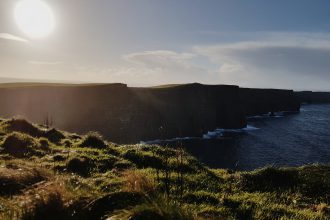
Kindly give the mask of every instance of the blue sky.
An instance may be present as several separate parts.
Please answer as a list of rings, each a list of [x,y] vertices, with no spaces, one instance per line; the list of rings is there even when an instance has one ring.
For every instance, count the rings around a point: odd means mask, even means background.
[[[264,87],[318,90],[330,90],[330,12],[330,1],[324,0],[272,0],[164,0],[45,0],[54,12],[56,27],[50,35],[41,39],[31,39],[18,29],[13,16],[14,7],[19,0],[1,0],[0,7],[0,78],[18,78],[40,80],[99,82],[123,82],[133,86],[142,86],[162,84],[198,82],[210,84],[234,84],[246,87]]]

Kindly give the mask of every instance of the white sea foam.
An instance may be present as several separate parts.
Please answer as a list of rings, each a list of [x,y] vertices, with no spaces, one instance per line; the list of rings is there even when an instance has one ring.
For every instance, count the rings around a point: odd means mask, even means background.
[[[202,138],[205,139],[212,139],[216,138],[223,137],[225,133],[244,133],[260,129],[251,125],[247,125],[247,127],[239,129],[226,129],[220,128],[213,130],[215,131],[210,131],[203,135]],[[197,139],[201,139],[198,137],[175,137],[177,138],[165,139],[158,139],[147,141],[140,141],[139,144],[158,144],[162,142],[173,142],[182,140]]]
[[[201,137],[204,139],[209,139],[222,137],[227,133],[244,133],[260,129],[251,125],[247,125],[247,127],[239,129],[226,129],[220,128],[216,129],[213,131],[209,131]],[[278,111],[280,112],[275,112],[272,114],[271,112],[259,115],[251,116],[245,118],[249,119],[253,119],[274,118],[279,118],[283,117],[287,114],[294,113],[291,111]],[[162,142],[171,142],[183,140],[196,139],[201,139],[198,137],[175,137],[177,138],[165,139],[159,139],[147,141],[140,141],[140,144],[158,144]],[[306,110],[301,108],[301,112]]]
[[[247,125],[247,127],[239,129],[227,129],[219,128],[213,131],[209,131],[208,133],[203,135],[204,140],[205,139],[209,139],[222,137],[226,134],[224,133],[243,133],[252,131],[260,129],[251,125]]]
[[[255,127],[251,125],[247,125],[247,127],[242,129],[246,131],[251,131],[261,129],[256,127]]]

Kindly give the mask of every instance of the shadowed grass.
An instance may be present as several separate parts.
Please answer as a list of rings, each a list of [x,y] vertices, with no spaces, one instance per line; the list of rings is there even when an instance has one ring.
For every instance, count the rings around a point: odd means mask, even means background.
[[[293,191],[301,193],[311,198],[318,199],[324,201],[329,201],[330,197],[330,166],[326,165],[310,165],[306,166],[303,166],[299,168],[280,168],[268,167],[257,170],[249,173],[245,173],[242,175],[241,184],[242,189],[253,192],[256,191],[272,192],[279,191]]]
[[[38,127],[34,125],[30,122],[23,118],[14,118],[3,122],[2,125],[3,129],[9,132],[19,132],[27,134],[33,137],[39,137],[43,136],[44,132],[43,130]]]
[[[26,167],[28,166],[21,167],[17,167],[14,165],[8,164],[4,167],[0,167],[0,195],[4,196],[5,195],[13,195],[21,192],[23,189],[41,181],[48,179],[49,175],[45,170],[40,169],[33,167]]]
[[[161,196],[155,198],[149,199],[144,203],[140,205],[136,206],[131,209],[125,209],[118,212],[110,218],[116,220],[157,220],[196,220],[202,218],[199,218],[187,209],[182,207],[177,203],[167,201]]]
[[[3,152],[19,158],[22,157],[26,157],[34,155],[38,155],[40,156],[44,154],[45,153],[41,150],[46,148],[45,147],[45,141],[41,139],[42,143],[42,147],[40,144],[38,140],[26,134],[15,132],[13,132],[6,136],[4,140],[2,145],[3,149]]]
[[[53,128],[53,129],[48,130],[44,135],[48,140],[56,144],[60,143],[65,137],[65,135],[61,132],[56,129]]]

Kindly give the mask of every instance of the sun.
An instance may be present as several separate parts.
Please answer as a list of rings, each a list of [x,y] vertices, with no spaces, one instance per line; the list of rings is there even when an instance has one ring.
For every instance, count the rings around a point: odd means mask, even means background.
[[[20,30],[24,33],[31,38],[41,38],[46,36],[50,34],[53,30],[55,26],[55,20],[52,9],[42,0],[21,0],[16,4],[14,12],[16,22]]]

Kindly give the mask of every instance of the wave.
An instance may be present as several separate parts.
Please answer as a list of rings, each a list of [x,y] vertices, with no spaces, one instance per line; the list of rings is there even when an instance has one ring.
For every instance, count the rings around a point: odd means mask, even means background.
[[[205,134],[201,137],[178,137],[167,139],[158,139],[146,141],[140,141],[139,144],[158,144],[164,142],[172,142],[185,140],[198,139],[209,139],[223,137],[225,133],[245,133],[251,131],[257,130],[260,129],[251,125],[247,125],[247,127],[239,129],[226,129],[220,128],[213,130],[215,131],[210,131]]]
[[[255,127],[251,125],[247,125],[247,127],[239,129],[226,129],[220,128],[213,131],[209,131],[208,133],[203,135],[203,139],[210,139],[215,138],[222,137],[227,133],[245,133],[250,131],[254,131],[260,129],[260,128]]]

